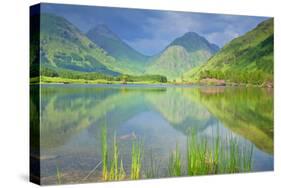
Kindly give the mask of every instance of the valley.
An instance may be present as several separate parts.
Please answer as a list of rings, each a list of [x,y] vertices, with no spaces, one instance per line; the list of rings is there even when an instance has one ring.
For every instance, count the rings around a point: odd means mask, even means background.
[[[40,41],[40,52],[36,54],[36,44],[31,44],[31,73],[36,72],[39,68],[39,74],[32,75],[31,83],[104,83],[112,84],[117,83],[126,83],[157,84],[161,83],[174,84],[219,85],[248,86],[273,87],[273,19],[269,19],[261,23],[255,28],[247,33],[232,40],[220,49],[216,44],[211,43],[205,38],[194,32],[187,32],[183,35],[175,39],[159,53],[151,56],[144,55],[136,50],[125,42],[106,25],[98,25],[90,30],[86,33],[81,32],[78,28],[64,18],[50,14],[40,14],[40,18],[33,18],[41,20]],[[37,37],[38,33],[32,36]]]

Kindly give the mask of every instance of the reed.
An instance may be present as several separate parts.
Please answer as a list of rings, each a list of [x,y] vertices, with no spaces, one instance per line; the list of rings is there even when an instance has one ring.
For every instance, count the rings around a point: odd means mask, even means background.
[[[114,135],[113,146],[113,154],[112,158],[110,162],[110,166],[109,179],[112,180],[118,180],[118,160],[119,156],[118,152],[118,148],[116,140],[116,135]]]
[[[116,133],[114,133],[113,148],[113,155],[110,162],[110,166],[109,179],[107,180],[121,180],[125,178],[126,176],[125,169],[124,171],[123,163],[122,159],[119,159],[119,151],[116,137]]]
[[[61,178],[61,174],[58,166],[56,164],[56,173],[57,183],[60,184],[62,183]]]
[[[154,159],[154,157],[152,149],[151,148],[150,154],[149,165],[146,167],[145,172],[145,177],[148,178],[154,178],[159,177],[159,163],[156,162],[158,161]]]
[[[182,164],[180,152],[179,153],[178,145],[176,145],[176,150],[170,154],[168,167],[168,171],[170,176],[178,176],[182,175]]]
[[[121,180],[125,178],[126,177],[126,173],[123,166],[123,161],[119,159],[119,151],[117,142],[116,138],[116,134],[114,134],[113,147],[113,151],[112,156],[110,160],[110,165],[109,164],[109,159],[107,139],[107,130],[106,123],[102,128],[101,133],[101,137],[102,143],[101,141],[102,147],[102,176],[103,180],[107,181],[116,180]],[[119,165],[120,163],[120,167]]]
[[[102,148],[101,146],[102,152],[101,150],[102,154],[102,176],[103,180],[108,180],[108,156],[107,139],[107,128],[105,123],[102,127],[101,132],[101,142]]]
[[[118,174],[118,179],[120,180],[125,179],[126,175],[126,173],[123,165],[123,161],[121,158],[120,165],[120,166]]]
[[[212,154],[207,146],[207,140],[208,139],[204,138],[199,141],[194,131],[193,131],[190,139],[188,139],[187,147],[188,145],[187,152],[187,167],[188,175],[192,176],[195,175],[199,175],[208,174],[210,170],[210,165],[211,167],[212,160],[211,156]]]
[[[234,173],[239,172],[240,168],[240,164],[238,163],[242,162],[240,160],[242,159],[240,153],[239,145],[238,140],[232,137],[227,141],[229,144],[229,152],[227,160],[228,162],[227,168],[227,172],[225,173]]]
[[[207,137],[199,137],[193,129],[187,140],[186,165],[186,171],[185,169],[185,163],[182,159],[178,144],[176,144],[176,150],[170,153],[168,164],[168,172],[169,176],[180,176],[187,173],[188,176],[200,175],[224,173],[249,172],[252,168],[253,150],[253,145],[246,145],[245,143],[241,143],[238,139],[232,136],[225,137],[223,140],[219,133],[214,137],[213,142],[208,141]],[[123,165],[123,161],[120,157],[118,144],[115,133],[114,136],[111,155],[109,153],[107,139],[107,129],[105,124],[101,130],[102,158],[102,176],[103,180],[121,180],[126,178],[126,173]],[[139,140],[134,140],[132,144],[131,157],[131,165],[130,178],[133,180],[140,179],[141,177],[143,149],[143,143]],[[159,168],[151,149],[150,162],[144,173],[146,178],[150,178],[159,177]],[[57,178],[58,182],[61,182],[61,176],[57,167]]]
[[[249,147],[243,147],[242,154],[243,158],[242,156],[243,160],[243,168],[244,172],[250,172],[252,168],[252,163],[253,149],[253,145],[251,145],[249,149]]]
[[[142,165],[141,157],[142,159],[142,143],[140,141],[136,140],[137,141],[133,141],[132,145],[131,162],[131,179],[138,179],[140,178],[140,174]]]
[[[189,176],[198,175],[212,174],[225,173],[229,173],[246,172],[251,171],[252,167],[253,145],[249,146],[239,142],[237,138],[231,137],[226,137],[225,141],[223,146],[221,138],[218,133],[212,144],[208,144],[206,137],[200,138],[193,132],[192,133],[188,140],[187,149],[187,171]]]
[[[214,145],[214,151],[213,162],[214,166],[213,169],[214,173],[218,173],[219,171],[219,166],[220,154],[221,146],[220,142],[221,144],[221,139],[219,133],[219,131],[217,131],[217,135],[215,139],[214,140],[213,147]],[[223,156],[222,154],[221,158]],[[221,162],[223,162],[222,160]]]

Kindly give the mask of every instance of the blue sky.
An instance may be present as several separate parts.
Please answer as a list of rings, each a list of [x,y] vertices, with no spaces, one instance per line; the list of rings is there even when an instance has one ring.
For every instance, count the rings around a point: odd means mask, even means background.
[[[42,12],[52,13],[65,18],[79,28],[82,32],[86,32],[91,28],[99,24],[105,24],[124,41],[137,50],[146,55],[153,55],[158,53],[166,47],[171,41],[187,32],[191,31],[196,32],[204,37],[211,42],[216,44],[221,47],[232,39],[254,28],[259,23],[268,17],[243,16],[216,14],[197,13],[169,11],[135,9],[115,8],[88,6],[71,5],[53,4],[43,4],[42,8]]]

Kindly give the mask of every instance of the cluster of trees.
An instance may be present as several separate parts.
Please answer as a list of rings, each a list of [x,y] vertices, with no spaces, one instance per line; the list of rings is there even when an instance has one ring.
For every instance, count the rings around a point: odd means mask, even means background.
[[[51,68],[43,67],[41,67],[40,70],[40,75],[42,76],[53,77],[57,77],[73,79],[77,79],[94,80],[100,79],[109,80],[114,80],[114,77],[105,75],[101,73],[93,72],[80,72],[76,71],[66,70],[61,69],[55,70]]]
[[[258,85],[263,83],[266,81],[272,82],[272,76],[260,70],[252,71],[252,72],[236,70],[223,71],[213,70],[207,70],[200,72],[200,79],[210,78],[214,78],[228,81],[238,83],[245,83],[256,84]]]
[[[93,72],[81,72],[65,70],[59,69],[60,70],[55,70],[51,68],[44,67],[40,67],[40,75],[42,76],[53,77],[57,77],[73,79],[77,79],[94,80],[101,80],[116,81],[120,81],[125,83],[128,82],[154,81],[155,82],[166,83],[168,79],[164,76],[160,75],[143,75],[137,76],[127,75],[109,76],[101,73]]]
[[[138,76],[126,75],[121,75],[114,78],[118,81],[132,82],[149,81],[154,81],[164,83],[168,82],[167,81],[167,77],[160,75],[142,75]]]

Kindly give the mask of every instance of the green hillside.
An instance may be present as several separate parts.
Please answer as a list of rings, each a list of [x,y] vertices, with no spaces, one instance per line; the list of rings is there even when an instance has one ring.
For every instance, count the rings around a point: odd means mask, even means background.
[[[192,69],[192,68],[202,64],[206,62],[211,56],[220,49],[215,45],[210,43],[204,38],[193,32],[189,32],[180,37],[176,39],[169,45],[165,49],[162,53],[153,58],[152,62],[147,69],[147,73],[156,73],[166,75],[170,81],[171,80],[182,77],[182,74],[187,71]]]
[[[187,32],[181,37],[175,39],[169,46],[171,46],[178,45],[183,47],[189,52],[195,52],[199,50],[205,50],[213,54],[217,52],[219,49],[220,48],[216,45],[209,42],[208,40],[194,32]]]
[[[40,18],[40,31],[38,30],[39,26],[33,28],[32,30],[30,51],[31,83],[84,83],[158,83],[167,82],[167,77],[157,74],[151,75],[143,74],[133,62],[129,65],[124,63],[109,55],[109,53],[94,43],[90,39],[64,18],[50,14],[33,15],[31,18],[32,23],[39,23]]]
[[[242,83],[273,87],[273,19],[267,20],[259,24],[256,28],[242,36],[235,39],[225,45],[218,53],[219,47],[209,42],[203,37],[194,32],[189,32],[171,42],[162,52],[152,57],[148,57],[138,52],[124,42],[114,33],[104,25],[99,25],[89,31],[86,35],[64,18],[50,14],[41,14],[39,18],[38,14],[33,20],[40,19],[40,31],[33,31],[31,37],[31,54],[30,58],[31,62],[31,77],[38,77],[38,62],[40,62],[40,75],[46,77],[45,80],[52,82],[59,80],[62,82],[70,82],[59,79],[50,79],[47,77],[58,77],[70,79],[71,82],[76,79],[82,79],[78,82],[86,83],[90,80],[101,80],[121,82],[140,82],[144,81],[155,82],[177,81],[178,83],[195,82],[205,83],[218,81],[222,83],[238,84]],[[37,42],[40,33],[40,43]]]
[[[40,19],[41,19],[40,32],[40,62],[42,67],[47,67],[51,69],[64,69],[76,71],[87,72],[96,72],[101,73],[112,76],[119,75],[117,68],[114,66],[115,62],[114,58],[108,56],[104,50],[100,49],[97,45],[92,42],[85,36],[74,26],[65,19],[61,17],[56,16],[49,14],[41,14]]]
[[[271,86],[273,83],[273,39],[274,41],[273,32],[273,19],[269,19],[259,24],[255,29],[254,29],[242,36],[234,39],[226,45],[205,64],[194,69],[184,74],[184,78],[187,80],[197,81],[202,80],[208,78],[213,78],[223,80],[227,82],[246,83],[258,85],[262,84]]]
[[[100,47],[106,51],[119,62],[119,66],[126,67],[131,67],[132,71],[136,70],[140,72],[143,72],[146,61],[147,63],[148,57],[138,52],[134,49],[124,42],[114,33],[105,25],[99,25],[94,28],[89,30],[87,34],[88,38],[98,45]]]

